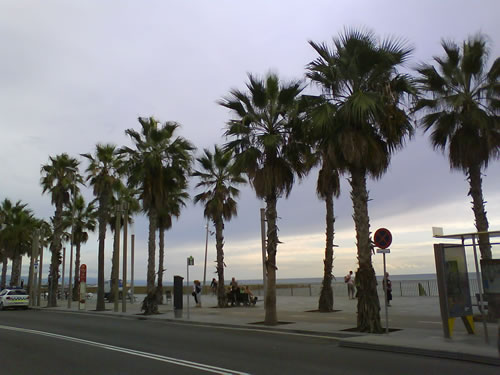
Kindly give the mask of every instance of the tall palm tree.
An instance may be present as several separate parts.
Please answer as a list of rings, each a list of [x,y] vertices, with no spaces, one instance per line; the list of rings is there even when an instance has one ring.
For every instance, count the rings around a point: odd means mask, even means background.
[[[122,156],[118,154],[116,146],[111,144],[97,144],[94,155],[88,154],[82,154],[82,156],[89,160],[89,164],[86,170],[87,174],[87,180],[93,188],[93,192],[99,202],[98,215],[98,228],[99,238],[98,261],[98,285],[96,310],[101,311],[105,310],[104,292],[104,275],[105,245],[106,229],[109,218],[109,207],[114,187],[120,184],[121,169],[123,166]]]
[[[488,57],[488,46],[485,36],[477,35],[463,42],[461,47],[453,42],[441,41],[445,56],[433,58],[436,65],[423,64],[417,70],[420,75],[418,80],[423,96],[416,104],[415,110],[423,109],[428,112],[421,120],[421,125],[425,131],[432,130],[431,141],[435,148],[447,152],[451,168],[463,171],[467,176],[470,187],[469,194],[472,198],[472,207],[475,218],[475,225],[478,232],[487,232],[489,227],[485,209],[482,187],[481,171],[486,169],[490,161],[499,157],[500,151],[500,58],[496,58],[489,70],[487,69]],[[488,235],[479,235],[479,243],[482,259],[491,259],[492,255]]]
[[[169,174],[169,179],[185,180],[190,171],[190,167],[192,158],[191,153],[194,148],[189,141],[180,136],[174,137],[179,125],[173,122],[159,123],[154,117],[138,119],[142,128],[140,133],[132,129],[127,129],[126,133],[133,141],[135,148],[123,147],[120,151],[128,156],[128,182],[130,187],[139,188],[143,211],[147,213],[149,220],[148,255],[147,288],[147,295],[143,302],[142,308],[145,314],[158,313],[158,303],[155,291],[155,233],[158,226],[158,212],[169,193],[165,175]]]
[[[324,44],[309,43],[320,56],[309,64],[307,76],[322,88],[324,100],[328,101],[333,107],[331,122],[333,126],[331,137],[335,154],[350,174],[351,196],[353,204],[359,266],[356,275],[358,302],[357,326],[359,331],[381,332],[380,315],[380,306],[376,288],[377,284],[372,263],[373,246],[370,237],[370,228],[368,210],[368,192],[366,186],[366,177],[380,178],[387,169],[393,152],[403,146],[405,139],[413,134],[410,118],[404,106],[404,97],[414,93],[414,88],[408,76],[398,73],[398,67],[408,59],[412,51],[403,41],[388,39],[379,42],[372,32],[349,29],[333,40],[333,49]]]
[[[216,270],[218,277],[218,286],[217,291],[218,307],[225,307],[227,303],[224,282],[224,238],[223,234],[224,226],[224,221],[229,221],[232,217],[237,215],[237,203],[235,199],[239,194],[239,190],[234,186],[246,182],[239,171],[234,167],[233,152],[229,151],[225,152],[215,145],[213,154],[209,149],[204,149],[204,155],[196,159],[200,168],[194,171],[193,176],[197,177],[201,180],[195,186],[207,189],[193,198],[195,203],[201,202],[205,204],[204,217],[212,221],[215,228],[216,236],[217,262]]]
[[[158,211],[158,232],[159,240],[158,275],[156,293],[157,300],[159,304],[163,303],[163,274],[165,270],[164,267],[165,231],[170,229],[173,224],[173,217],[178,218],[181,212],[181,208],[186,206],[185,201],[189,198],[189,194],[185,191],[187,188],[187,180],[180,186],[172,186],[169,184],[167,199]]]
[[[302,177],[307,171],[303,156],[308,153],[308,147],[299,134],[302,117],[298,98],[304,88],[300,81],[281,82],[276,74],[269,73],[263,80],[249,74],[248,92],[232,90],[229,96],[221,100],[219,104],[231,110],[235,117],[228,122],[225,135],[231,139],[225,148],[234,152],[236,167],[246,172],[257,196],[266,201],[267,239],[267,258],[266,265],[267,275],[265,324],[272,325],[277,324],[276,299],[276,255],[278,243],[277,211],[276,207],[278,199],[283,196],[287,197],[291,191],[295,180],[295,176]]]
[[[89,237],[89,232],[94,232],[96,228],[97,218],[97,212],[94,201],[87,203],[82,195],[78,195],[72,199],[71,206],[64,211],[64,221],[68,228],[71,228],[73,235],[73,242],[75,246],[75,258],[74,281],[72,293],[72,297],[74,301],[78,300],[79,288],[80,281],[79,276],[80,261],[81,245],[86,243]]]
[[[318,309],[322,312],[329,312],[333,311],[334,299],[333,290],[331,286],[333,276],[334,242],[334,225],[335,221],[334,210],[334,198],[339,197],[340,193],[340,187],[339,174],[344,172],[346,166],[341,166],[338,158],[335,154],[334,139],[332,139],[334,126],[332,120],[335,108],[329,101],[320,96],[308,96],[304,95],[302,100],[306,101],[308,114],[307,129],[307,138],[313,147],[315,154],[314,165],[320,165],[316,188],[316,192],[319,198],[325,202],[326,214],[326,233],[324,267],[324,273],[321,290],[318,303]]]
[[[333,311],[333,306],[334,302],[333,291],[331,286],[333,275],[333,259],[334,253],[333,248],[335,215],[334,217],[334,198],[339,197],[340,193],[339,171],[332,164],[327,152],[322,152],[321,159],[321,168],[318,175],[316,192],[319,198],[325,201],[326,215],[326,237],[324,267],[324,273],[318,305],[319,312],[329,312]]]
[[[53,157],[49,157],[49,163],[41,166],[41,183],[44,193],[48,192],[51,196],[52,203],[55,207],[55,213],[53,219],[54,230],[50,247],[51,255],[51,262],[49,274],[49,284],[48,307],[54,307],[58,304],[56,299],[59,279],[59,267],[61,263],[61,251],[62,245],[61,238],[64,230],[63,223],[63,212],[64,206],[69,204],[70,200],[70,191],[78,192],[77,184],[83,184],[83,179],[78,170],[79,161],[65,153]]]
[[[140,205],[137,198],[138,192],[137,190],[128,188],[121,182],[115,186],[110,205],[109,219],[108,223],[112,233],[113,233],[113,250],[110,283],[110,298],[107,300],[114,301],[114,299],[120,297],[114,295],[115,291],[114,287],[119,280],[119,259],[118,255],[120,239],[119,240],[120,233],[125,224],[125,219],[123,209],[120,213],[119,226],[120,231],[116,231],[117,223],[117,207],[122,208],[127,207],[127,225],[132,224],[133,222],[133,216],[140,211]]]

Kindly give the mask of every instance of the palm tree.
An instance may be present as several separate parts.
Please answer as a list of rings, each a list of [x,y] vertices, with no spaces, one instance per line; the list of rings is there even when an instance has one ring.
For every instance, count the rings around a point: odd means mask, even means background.
[[[74,283],[72,293],[72,297],[74,301],[78,301],[80,279],[79,276],[81,245],[86,243],[89,237],[88,232],[94,232],[96,228],[97,218],[97,211],[93,201],[87,204],[86,203],[84,198],[82,195],[78,195],[72,199],[71,206],[64,211],[64,220],[66,224],[73,231],[73,242],[76,248],[75,253]]]
[[[316,190],[319,198],[325,201],[326,213],[326,237],[324,267],[324,273],[318,305],[319,312],[329,312],[333,311],[333,306],[334,302],[333,291],[331,286],[333,275],[333,259],[334,253],[333,248],[335,215],[334,214],[334,197],[339,197],[340,193],[339,171],[333,165],[326,151],[321,154],[322,165],[318,175],[317,186]]]
[[[276,255],[278,243],[277,213],[276,209],[277,201],[280,197],[289,195],[294,184],[295,176],[302,177],[307,171],[304,159],[309,147],[301,139],[299,132],[302,118],[298,97],[304,88],[300,81],[281,82],[276,74],[269,73],[262,81],[249,73],[248,93],[233,89],[229,96],[221,100],[219,104],[231,110],[236,117],[228,122],[225,135],[233,139],[224,147],[234,152],[236,167],[246,172],[257,196],[266,201],[267,239],[267,258],[266,265],[267,275],[265,324],[272,325],[277,324],[276,301]]]
[[[333,311],[334,298],[331,285],[333,276],[333,265],[334,253],[333,249],[335,216],[334,215],[334,198],[340,196],[340,187],[339,174],[344,172],[345,166],[340,166],[339,158],[335,154],[334,141],[332,138],[332,131],[334,127],[332,121],[333,115],[335,110],[334,106],[321,96],[308,96],[304,95],[303,99],[306,103],[308,109],[307,138],[313,147],[315,152],[314,164],[321,164],[318,176],[316,190],[319,199],[324,200],[326,209],[326,237],[324,267],[324,273],[318,305],[319,312],[329,312]]]
[[[177,218],[180,216],[181,208],[185,206],[185,201],[189,198],[189,194],[185,191],[187,188],[187,181],[185,181],[182,186],[171,186],[169,185],[167,199],[164,204],[158,211],[158,225],[159,247],[158,275],[156,293],[157,300],[159,304],[163,303],[163,274],[165,270],[164,267],[164,247],[165,249],[164,233],[172,227],[174,217]]]
[[[169,193],[169,185],[165,183],[167,174],[169,174],[169,179],[183,181],[189,173],[192,158],[191,153],[194,148],[189,141],[179,136],[174,138],[174,134],[180,125],[173,122],[160,123],[152,117],[138,119],[142,127],[140,133],[132,129],[127,129],[126,134],[130,136],[135,145],[135,149],[124,147],[120,151],[129,156],[128,165],[128,181],[129,187],[139,188],[143,211],[147,213],[149,220],[148,255],[147,286],[147,295],[143,302],[142,308],[145,314],[157,313],[158,305],[155,290],[155,233],[158,226],[158,213]]]
[[[368,210],[368,192],[366,186],[366,177],[380,178],[387,169],[393,152],[403,146],[405,139],[414,133],[409,116],[403,105],[405,95],[414,93],[414,89],[408,76],[398,73],[397,68],[407,60],[412,50],[401,41],[388,39],[379,42],[371,32],[348,29],[333,41],[333,50],[324,44],[309,43],[320,56],[308,65],[308,77],[322,88],[324,100],[329,102],[334,109],[330,121],[333,126],[331,132],[332,148],[341,165],[345,165],[350,175],[351,195],[353,204],[359,266],[356,275],[358,302],[357,329],[361,331],[381,332],[380,315],[380,306],[376,288],[377,283],[372,263],[373,246],[370,237],[370,228]]]
[[[98,215],[99,248],[98,251],[98,289],[96,310],[101,311],[105,310],[104,292],[104,276],[105,244],[106,228],[109,218],[109,207],[114,186],[121,184],[120,178],[122,165],[122,157],[118,154],[116,146],[111,144],[97,144],[94,155],[88,154],[81,155],[89,160],[89,164],[86,170],[87,174],[87,180],[93,188],[93,192],[99,202]]]
[[[2,253],[6,259],[11,257],[12,261],[12,269],[10,283],[11,286],[15,286],[20,285],[22,262],[22,256],[26,254],[31,255],[31,245],[32,235],[37,224],[37,222],[28,206],[19,201],[14,204],[7,198],[2,203],[0,208],[3,218],[3,227],[0,233],[0,246],[3,250]]]
[[[128,188],[121,182],[115,186],[110,205],[109,220],[108,224],[113,234],[113,250],[110,283],[110,294],[109,301],[113,301],[120,296],[114,296],[115,290],[114,286],[119,282],[119,259],[118,255],[120,239],[119,240],[120,233],[125,224],[125,217],[122,208],[127,207],[127,224],[133,224],[133,215],[137,214],[140,210],[140,205],[137,199],[138,191],[136,190]],[[116,230],[117,226],[117,207],[121,211],[119,215],[119,231]]]
[[[475,218],[475,225],[478,232],[487,232],[489,228],[482,189],[481,171],[486,169],[490,161],[499,157],[500,151],[500,58],[496,59],[488,71],[487,69],[488,55],[488,46],[485,36],[477,35],[462,43],[462,47],[452,42],[442,41],[442,46],[445,52],[445,56],[433,58],[438,67],[430,64],[422,64],[417,70],[420,74],[418,81],[424,96],[416,103],[416,110],[424,109],[428,113],[420,120],[424,131],[432,130],[431,141],[436,149],[447,151],[451,168],[463,171],[467,176],[470,187],[469,194],[472,198],[472,207]],[[488,235],[479,235],[479,245],[482,259],[491,259],[492,255]]]
[[[199,177],[200,181],[196,186],[207,189],[193,198],[195,203],[201,202],[205,204],[204,217],[212,221],[215,228],[216,234],[217,264],[216,271],[218,275],[218,286],[217,291],[218,307],[226,307],[226,294],[224,284],[224,239],[223,235],[224,225],[224,221],[229,221],[232,217],[237,215],[237,203],[235,199],[239,194],[239,190],[234,186],[246,182],[239,171],[234,168],[233,155],[232,151],[223,152],[216,144],[213,153],[207,149],[204,150],[204,155],[196,159],[201,169],[194,171],[193,176]]]
[[[80,162],[64,153],[53,157],[49,157],[49,163],[41,166],[41,184],[43,188],[43,193],[50,192],[52,204],[55,205],[55,213],[53,219],[54,228],[52,241],[50,246],[51,256],[51,262],[49,274],[49,286],[48,307],[54,307],[58,304],[56,300],[59,278],[59,267],[61,263],[61,250],[62,246],[61,239],[64,230],[63,223],[63,210],[64,206],[69,204],[70,200],[70,191],[74,189],[77,193],[76,185],[84,182],[78,170],[79,163]]]

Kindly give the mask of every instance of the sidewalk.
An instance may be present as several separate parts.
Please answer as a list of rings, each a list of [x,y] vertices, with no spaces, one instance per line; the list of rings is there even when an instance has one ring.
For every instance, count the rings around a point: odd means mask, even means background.
[[[500,358],[497,346],[498,334],[498,324],[488,324],[489,345],[485,341],[483,326],[481,322],[475,322],[475,335],[467,334],[460,319],[456,319],[454,332],[451,339],[444,339],[439,309],[438,297],[396,297],[389,308],[389,327],[397,330],[388,334],[368,334],[346,331],[356,326],[356,300],[350,300],[346,297],[335,297],[334,309],[340,310],[332,313],[321,313],[317,311],[318,297],[277,297],[278,320],[283,324],[271,327],[263,326],[264,314],[263,302],[259,301],[255,307],[235,307],[223,309],[215,308],[217,299],[213,296],[202,296],[202,308],[195,307],[192,299],[190,300],[189,317],[186,295],[183,302],[183,310],[174,314],[172,302],[159,306],[160,314],[152,316],[141,315],[140,306],[144,295],[138,295],[134,305],[127,301],[127,312],[123,313],[121,300],[118,313],[113,312],[113,303],[107,303],[105,312],[95,312],[95,299],[87,302],[86,310],[81,313],[112,315],[141,319],[160,319],[182,323],[203,324],[259,330],[328,337],[339,342],[339,346],[397,352],[470,361],[500,365]],[[67,301],[59,301],[60,306],[52,309],[60,311],[78,311],[78,304],[73,302],[71,310],[67,309]],[[385,327],[384,307],[381,312],[382,325]]]

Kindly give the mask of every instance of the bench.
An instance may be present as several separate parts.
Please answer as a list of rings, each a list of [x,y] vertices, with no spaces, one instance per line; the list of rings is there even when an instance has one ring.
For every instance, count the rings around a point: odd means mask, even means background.
[[[235,303],[237,306],[243,305],[244,306],[255,306],[256,303],[258,299],[257,297],[254,297],[252,301],[248,293],[243,292],[239,291],[241,292],[229,292],[227,295],[227,304],[233,306],[234,306]]]

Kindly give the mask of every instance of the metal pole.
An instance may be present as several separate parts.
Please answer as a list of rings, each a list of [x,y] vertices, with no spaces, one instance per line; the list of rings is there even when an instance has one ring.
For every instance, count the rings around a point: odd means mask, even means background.
[[[473,245],[474,259],[475,260],[476,276],[477,280],[480,299],[481,310],[483,327],[484,328],[485,340],[486,343],[489,343],[488,331],[487,330],[486,317],[484,311],[483,293],[481,280],[479,270],[477,255],[476,246],[475,235],[472,236]]]
[[[35,305],[40,306],[41,304],[41,297],[42,277],[43,257],[44,246],[41,246],[40,251],[39,270],[38,280],[37,291],[37,304]]]
[[[131,237],[131,298],[132,296],[131,300],[132,304],[134,300],[134,260],[135,240],[135,234],[132,234]]]
[[[114,278],[113,292],[114,312],[119,312],[119,261],[120,239],[120,235],[121,213],[121,204],[116,205],[116,217],[115,230],[116,246],[115,253],[113,259],[113,264],[115,267],[115,274],[111,276]]]
[[[65,269],[65,262],[66,250],[64,246],[63,248],[63,256],[62,273],[62,282],[61,289],[62,287],[61,298],[62,298],[64,294],[64,287]]]
[[[75,175],[73,183],[73,194],[72,217],[71,239],[70,254],[70,260],[69,279],[68,284],[69,282],[68,291],[68,296],[67,309],[71,308],[72,304],[72,275],[73,257],[74,235],[74,220],[75,212],[76,190],[76,175]]]
[[[36,276],[34,268],[34,263],[36,256],[37,258],[38,244],[38,229],[35,229],[33,234],[33,238],[32,251],[30,265],[30,273],[29,278],[31,281],[29,287],[30,288],[29,295],[30,299],[29,302],[29,306],[34,306],[35,288],[34,286],[35,282]]]
[[[264,302],[264,306],[265,308],[266,300],[267,287],[266,256],[266,235],[265,230],[266,232],[265,215],[265,209],[261,207],[260,211],[261,221],[261,234],[262,256],[263,278],[263,287],[264,292],[263,294]]]
[[[191,318],[190,317],[189,300],[190,300],[189,293],[189,258],[187,261],[187,291],[188,289],[187,298],[187,319]]]
[[[126,202],[124,205],[124,217],[123,240],[123,256],[122,277],[123,281],[122,294],[122,312],[126,312],[127,285],[127,247],[128,225],[128,205]]]
[[[386,331],[387,335],[389,333],[388,316],[388,309],[387,290],[387,286],[386,267],[386,253],[383,253],[383,257],[384,275],[384,287],[385,307],[385,311],[386,327]]]
[[[205,289],[206,281],[206,276],[207,258],[208,242],[209,226],[209,222],[207,219],[206,230],[206,240],[205,249],[204,268],[203,285],[203,289]]]

